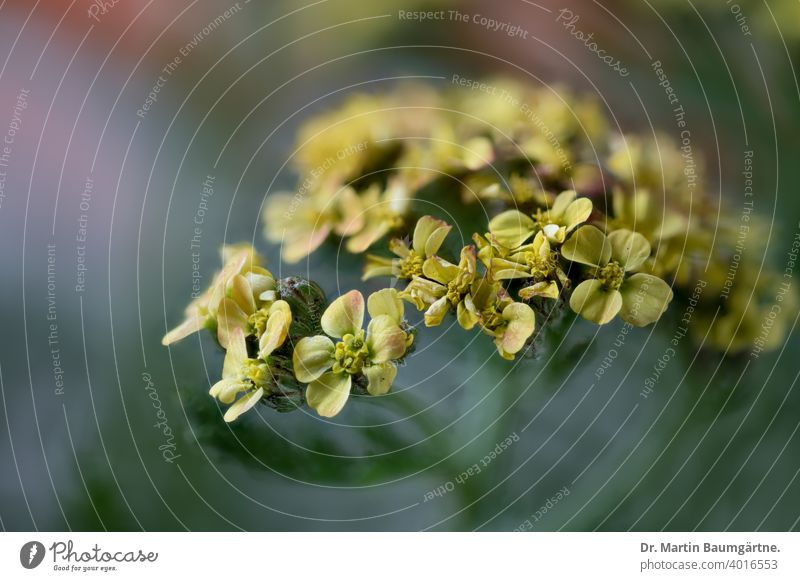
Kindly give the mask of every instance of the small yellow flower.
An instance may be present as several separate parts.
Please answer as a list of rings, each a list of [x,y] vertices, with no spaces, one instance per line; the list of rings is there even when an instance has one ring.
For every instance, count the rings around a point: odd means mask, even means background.
[[[426,310],[430,306],[441,298],[446,292],[446,286],[432,280],[429,280],[423,276],[413,276],[406,288],[399,292],[399,296],[404,300],[414,304],[418,311]]]
[[[561,288],[568,284],[568,278],[559,266],[557,253],[552,248],[549,241],[542,231],[538,231],[533,242],[511,251],[507,258],[493,258],[490,263],[490,271],[495,280],[529,279],[530,284],[519,291],[520,297],[527,300],[537,296],[553,299],[557,299]]]
[[[498,244],[492,234],[488,233],[484,236],[476,232],[472,234],[472,239],[477,249],[477,258],[488,270],[491,265],[491,261],[496,257],[505,258],[510,252],[510,250]]]
[[[241,329],[235,329],[231,336],[230,341],[223,365],[222,379],[213,385],[209,391],[210,395],[225,404],[232,404],[224,415],[224,421],[232,422],[259,402],[268,389],[268,384],[272,376],[268,363],[261,359],[252,359],[248,357],[244,333]]]
[[[483,136],[469,138],[465,141],[460,139],[452,125],[446,124],[440,124],[436,129],[431,139],[433,156],[439,167],[446,172],[459,172],[463,170],[473,171],[492,164],[495,158],[494,147],[491,140]]]
[[[652,244],[673,238],[688,231],[688,219],[680,213],[667,206],[662,201],[657,201],[649,190],[640,187],[631,194],[617,187],[612,194],[612,202],[613,216],[608,222],[613,229],[626,229],[641,233]]]
[[[392,259],[368,254],[362,281],[379,276],[392,276],[402,279],[409,279],[413,277],[422,275],[422,265],[427,258],[436,254],[452,227],[445,222],[430,216],[423,216],[416,223],[411,246],[405,240],[393,239],[389,245],[390,249],[398,258]]]
[[[382,192],[379,185],[374,184],[361,194],[350,186],[342,186],[333,178],[307,192],[273,194],[268,199],[264,214],[265,234],[270,241],[281,244],[282,257],[286,262],[295,263],[312,253],[332,234],[347,238],[346,247],[352,253],[361,253],[389,232],[402,226],[411,199],[408,185],[398,174],[389,179],[386,190]]]
[[[398,371],[393,361],[403,357],[409,343],[409,337],[402,327],[403,319],[403,304],[394,289],[385,289],[370,295],[367,305],[371,320],[365,332],[363,328],[364,312],[364,298],[359,291],[353,290],[333,301],[325,311],[321,319],[321,326],[327,336],[322,335],[304,338],[296,344],[293,355],[293,365],[296,378],[303,383],[307,383],[306,396],[307,403],[323,417],[332,417],[339,413],[349,397],[353,376],[364,374],[368,382],[367,391],[372,395],[381,395],[388,392]],[[329,337],[339,339],[335,344]]]
[[[685,235],[676,236],[655,243],[654,252],[642,270],[659,277],[664,278],[671,277],[676,286],[688,287],[699,278],[713,278],[713,271],[723,271],[727,274],[728,263],[717,260],[708,260],[714,252],[714,229],[703,228],[700,224],[688,226]]]
[[[241,329],[246,336],[255,335],[260,341],[260,355],[263,359],[283,343],[288,333],[292,318],[289,304],[282,300],[278,300],[275,281],[270,273],[264,269],[258,269],[241,275],[236,275],[231,278],[226,286],[226,296],[221,300],[217,323],[217,338],[221,345],[226,348],[235,329]]]
[[[608,168],[613,172],[615,176],[631,188],[680,193],[680,190],[685,190],[686,177],[684,173],[685,161],[679,148],[673,139],[665,134],[656,134],[655,137],[644,138],[634,135],[626,135],[610,140],[611,153],[607,161]]]
[[[536,203],[535,204],[547,207],[551,207],[555,200],[556,196],[540,188],[537,184],[536,179],[527,178],[518,174],[514,174],[508,179],[508,184],[511,190],[512,201],[516,204]]]
[[[182,339],[202,329],[216,325],[221,304],[230,288],[229,283],[236,276],[245,275],[253,280],[271,277],[268,271],[260,266],[260,258],[251,245],[227,245],[222,248],[223,268],[213,276],[211,285],[199,296],[190,302],[185,311],[185,320],[177,327],[169,331],[162,339],[162,345],[169,345]]]
[[[312,118],[303,124],[298,133],[295,161],[303,175],[331,169],[343,177],[342,183],[358,177],[365,168],[384,155],[386,149],[393,145],[385,142],[377,143],[378,139],[385,136],[381,121],[386,122],[387,114],[381,115],[391,100],[391,96],[357,94],[351,97],[337,109]]]
[[[313,252],[327,239],[338,223],[334,201],[339,190],[335,183],[326,182],[317,189],[307,192],[303,191],[295,193],[275,193],[268,197],[263,216],[265,237],[271,242],[281,245],[281,255],[283,260],[289,263],[298,262]],[[345,191],[342,195],[346,196],[349,192]]]
[[[668,306],[673,296],[671,288],[661,279],[650,274],[640,273],[629,275],[629,271],[635,270],[647,260],[651,252],[650,244],[641,234],[627,230],[616,230],[607,236],[594,226],[588,225],[581,228],[561,246],[562,255],[568,260],[593,267],[590,278],[581,283],[574,289],[570,298],[571,309],[586,319],[601,325],[610,322],[618,313],[624,321],[636,326],[645,326],[658,320]]]
[[[551,244],[562,244],[569,233],[589,218],[593,208],[591,201],[587,198],[577,198],[577,194],[571,190],[563,192],[557,196],[550,209],[538,209],[532,217],[515,210],[509,210],[502,213],[491,220],[489,224],[489,229],[499,243],[509,248],[516,248],[522,245],[536,232],[542,231]]]
[[[255,313],[251,321],[256,335],[259,339],[259,357],[265,358],[271,355],[273,351],[282,346],[286,339],[292,322],[292,315],[290,307],[286,301],[279,300],[272,303],[269,308],[263,307]]]
[[[338,173],[342,178],[341,183],[347,183],[375,169],[381,168],[405,153],[407,136],[429,136],[436,125],[442,122],[441,94],[431,88],[416,84],[396,87],[392,92],[381,94],[353,94],[333,110],[311,118],[299,129],[295,162],[302,175],[326,170]]]
[[[476,251],[473,245],[462,248],[459,264],[455,265],[435,255],[427,258],[423,264],[423,277],[415,276],[406,288],[399,295],[402,299],[413,302],[419,311],[427,307],[424,316],[426,326],[438,326],[450,308],[455,308],[459,322],[467,330],[475,324],[470,324],[465,301],[469,301],[468,295],[476,275]]]
[[[342,201],[351,207],[347,210],[358,215],[353,219],[357,226],[349,229],[348,238],[346,245],[348,251],[354,253],[362,253],[390,231],[395,230],[402,226],[411,198],[407,184],[397,175],[389,178],[386,190],[382,193],[377,183],[361,194]]]
[[[523,303],[514,302],[499,284],[486,278],[473,281],[468,298],[464,301],[466,313],[462,318],[467,323],[477,324],[483,332],[493,337],[499,354],[506,359],[513,360],[515,356],[523,347],[535,330],[535,315],[531,307]]]

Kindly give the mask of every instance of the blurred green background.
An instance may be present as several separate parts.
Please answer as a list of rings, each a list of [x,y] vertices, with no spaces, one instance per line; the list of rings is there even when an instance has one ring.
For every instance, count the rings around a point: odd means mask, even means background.
[[[341,290],[380,288],[359,282],[362,261],[329,244],[299,265],[281,265],[277,248],[264,243],[258,218],[266,196],[296,184],[289,159],[298,126],[312,115],[335,106],[352,90],[388,91],[399,78],[419,78],[447,89],[454,74],[471,79],[504,74],[536,84],[556,83],[599,96],[615,126],[651,135],[655,127],[677,138],[672,111],[650,65],[660,59],[684,105],[696,148],[703,151],[711,197],[741,206],[743,151],[754,150],[755,210],[771,224],[765,239],[751,241],[748,249],[782,271],[800,220],[799,97],[795,62],[800,56],[800,19],[796,2],[739,2],[739,13],[720,2],[459,2],[322,0],[313,3],[196,1],[120,3],[101,14],[84,5],[11,1],[0,7],[0,44],[6,57],[0,87],[0,134],[19,112],[0,208],[3,249],[0,450],[0,523],[5,530],[514,530],[797,530],[800,516],[800,458],[797,336],[791,335],[779,350],[754,360],[698,351],[687,337],[648,398],[640,393],[675,332],[681,313],[672,312],[654,327],[633,332],[600,380],[594,375],[616,340],[621,324],[599,328],[568,319],[535,360],[511,364],[497,357],[489,340],[445,326],[421,330],[418,348],[387,398],[355,400],[331,422],[304,411],[281,415],[263,407],[229,427],[206,390],[219,376],[223,354],[208,334],[192,337],[168,350],[159,344],[164,331],[179,320],[192,288],[192,235],[203,183],[212,175],[215,190],[203,217],[199,267],[206,278],[219,266],[217,248],[224,242],[253,241],[276,275],[309,275],[333,297]],[[622,79],[556,21],[562,8],[580,17],[577,25],[626,66],[631,75]],[[407,22],[398,11],[441,10],[468,13],[469,21]],[[472,21],[474,14],[521,26],[528,38],[509,37]],[[85,250],[85,287],[79,290],[79,258]],[[63,377],[62,391],[53,372],[56,354]],[[455,200],[440,201],[455,213],[463,211]],[[513,442],[498,455],[492,451],[508,437]],[[168,73],[164,68],[180,54],[181,63]],[[481,472],[462,477],[476,463]]]

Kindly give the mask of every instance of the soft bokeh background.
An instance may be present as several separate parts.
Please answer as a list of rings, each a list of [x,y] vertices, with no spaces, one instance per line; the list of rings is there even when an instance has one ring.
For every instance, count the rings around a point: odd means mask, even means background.
[[[16,118],[0,201],[2,348],[0,352],[0,525],[7,530],[45,529],[512,530],[528,520],[534,530],[797,529],[800,510],[797,337],[757,361],[699,352],[686,340],[648,399],[639,392],[674,333],[680,312],[630,336],[610,369],[597,381],[594,375],[621,328],[575,324],[535,360],[514,367],[494,355],[490,342],[445,327],[421,332],[425,345],[401,371],[393,396],[353,402],[331,423],[305,412],[278,414],[266,408],[228,428],[206,390],[220,372],[222,355],[209,335],[196,336],[168,350],[158,343],[167,327],[177,323],[192,287],[191,234],[204,180],[215,178],[200,241],[201,272],[207,277],[218,267],[217,247],[225,241],[252,240],[279,275],[310,273],[330,295],[353,287],[372,290],[359,282],[360,260],[327,246],[301,265],[288,267],[262,238],[258,215],[269,192],[293,187],[296,177],[286,164],[298,124],[354,90],[389,90],[397,77],[418,77],[447,88],[453,74],[471,78],[503,74],[597,94],[619,127],[651,135],[653,126],[676,136],[672,113],[649,65],[662,61],[690,119],[694,146],[704,151],[712,194],[741,206],[743,150],[755,151],[756,210],[772,224],[767,239],[752,241],[752,249],[782,270],[800,219],[799,96],[795,62],[800,56],[800,15],[795,1],[741,1],[739,14],[719,2],[579,1],[460,2],[320,0],[316,2],[198,0],[121,2],[102,13],[97,3],[8,0],[0,5],[0,136]],[[411,22],[398,19],[398,10],[453,9],[522,26],[529,38],[511,38],[469,22]],[[623,80],[554,20],[563,7],[580,16],[579,26],[632,71]],[[164,461],[153,392],[175,437],[174,461]],[[510,435],[515,442],[472,477],[455,480]],[[79,229],[86,227],[85,288],[78,291]],[[149,111],[137,116],[160,74],[166,79]],[[188,54],[170,75],[161,71],[182,50]],[[55,386],[54,354],[63,373],[63,394]],[[439,487],[447,492],[426,502],[426,493]],[[208,35],[202,29],[229,10]],[[48,256],[55,261],[48,291]]]

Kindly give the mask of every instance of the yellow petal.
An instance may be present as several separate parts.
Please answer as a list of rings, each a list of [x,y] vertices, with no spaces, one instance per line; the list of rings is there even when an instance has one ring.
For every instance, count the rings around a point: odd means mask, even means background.
[[[205,327],[207,319],[206,317],[196,316],[191,316],[185,320],[178,326],[168,332],[162,339],[162,345],[169,345],[182,339],[196,332]]]
[[[238,330],[243,331],[249,327],[248,316],[233,299],[225,297],[222,302],[219,309],[217,323],[217,334],[218,340],[223,348],[228,349],[231,342],[231,336]]]
[[[457,306],[456,312],[457,316],[457,320],[459,324],[463,329],[468,330],[472,329],[478,321],[479,317],[471,296],[467,294],[462,301]]]
[[[469,294],[465,296],[465,306],[476,313],[497,304],[499,294],[506,291],[501,291],[502,287],[498,283],[491,281],[485,277],[473,281]]]
[[[294,212],[299,202],[295,200],[295,194],[291,193],[275,193],[269,195],[267,199],[263,215],[264,229],[264,233],[269,242],[278,243],[284,239],[284,232],[289,216]]]
[[[611,246],[604,233],[596,227],[591,225],[580,227],[561,247],[561,253],[568,260],[579,263],[592,266],[601,266],[606,264],[610,260],[611,254]]]
[[[239,416],[249,410],[258,403],[264,394],[263,388],[260,388],[241,397],[232,405],[228,409],[224,415],[224,420],[227,422],[235,421]]]
[[[619,220],[623,220],[627,222],[630,218],[632,202],[630,196],[621,189],[615,188],[612,194],[612,201],[613,215]]]
[[[400,275],[399,262],[397,259],[387,258],[369,254],[366,257],[364,271],[362,277],[363,281],[380,276],[396,276]]]
[[[233,403],[239,393],[246,390],[250,387],[250,383],[245,383],[240,380],[234,379],[222,379],[213,385],[209,391],[210,396],[217,398],[221,402],[225,404],[229,404]]]
[[[367,217],[367,210],[362,203],[361,199],[352,187],[344,187],[338,194],[336,199],[341,217],[335,229],[336,233],[341,236],[352,236],[359,232],[364,228],[365,220]]]
[[[244,333],[241,329],[235,329],[231,336],[223,364],[222,377],[225,379],[234,379],[239,378],[242,365],[247,361],[248,356]]]
[[[255,312],[256,308],[255,300],[253,290],[247,278],[241,275],[234,275],[228,284],[228,293],[231,299],[238,304],[242,311],[248,315]]]
[[[446,297],[442,297],[430,305],[424,315],[425,325],[429,327],[438,326],[442,321],[449,308],[449,303]]]
[[[299,382],[309,383],[317,379],[333,366],[333,356],[335,348],[333,343],[328,337],[320,336],[302,338],[295,346],[293,353],[293,367],[295,376]]]
[[[490,262],[490,269],[495,280],[506,280],[524,278],[530,277],[530,269],[526,266],[515,261],[495,258]],[[513,258],[519,255],[514,255]]]
[[[478,245],[478,250],[477,257],[488,269],[493,258],[501,255],[499,251],[489,244],[481,237],[477,233],[473,235],[473,239]]]
[[[662,241],[684,233],[688,234],[687,230],[689,226],[687,218],[679,213],[668,210],[666,210],[665,215],[662,219],[657,235]]]
[[[363,372],[368,380],[367,392],[374,396],[383,395],[389,391],[397,374],[397,367],[391,363],[383,363],[385,364],[373,365],[365,368]]]
[[[608,234],[608,239],[611,245],[612,251],[612,258],[621,264],[626,271],[633,270],[645,262],[650,255],[651,251],[651,247],[648,241],[642,234],[628,230],[617,230]]]
[[[593,211],[593,205],[590,199],[586,198],[578,198],[569,205],[560,221],[562,225],[566,227],[566,231],[569,232],[587,220]]]
[[[540,230],[536,235],[532,244],[532,251],[537,254],[543,259],[548,259],[551,251],[551,245],[548,239],[546,232]],[[549,225],[544,227],[547,229]],[[563,242],[562,238],[561,242]]]
[[[642,223],[648,220],[653,212],[652,195],[648,189],[640,188],[631,196],[630,203],[631,210],[627,220],[632,224],[635,223]]]
[[[413,303],[418,310],[425,309],[445,294],[448,288],[436,282],[415,276],[402,292],[398,294],[401,299]]]
[[[442,284],[446,284],[457,276],[459,272],[459,267],[437,256],[432,256],[425,260],[423,264],[423,274],[428,278]]]
[[[641,327],[657,321],[666,310],[673,297],[673,292],[667,283],[660,278],[647,274],[639,273],[631,276],[626,279],[620,289],[622,297],[622,307],[620,311],[620,317],[630,324]]]
[[[376,363],[382,363],[402,357],[406,350],[406,334],[390,316],[386,315],[381,315],[371,320],[367,328],[366,341],[369,348],[371,360]]]
[[[513,355],[519,352],[524,346],[526,342],[535,330],[535,314],[531,307],[523,303],[514,302],[510,304],[503,309],[502,316],[507,323],[505,329],[497,339],[497,345],[507,354]]]
[[[409,193],[410,185],[407,180],[402,177],[399,172],[388,179],[386,189],[383,193],[382,198],[382,202],[385,206],[384,210],[388,209],[389,213],[398,216],[403,216],[407,211],[412,199]]]
[[[438,250],[451,228],[447,223],[431,216],[423,216],[418,220],[413,233],[413,248],[417,254],[426,257],[434,255]]]
[[[553,281],[542,281],[521,289],[519,291],[520,298],[527,300],[537,296],[546,298],[555,299],[559,298],[559,289],[557,284]]]
[[[452,227],[446,223],[434,231],[429,238],[425,246],[423,256],[427,257],[435,255],[440,248]]]
[[[583,282],[574,289],[570,298],[570,307],[584,318],[600,325],[610,322],[622,308],[622,297],[619,291],[608,291],[602,288],[602,282],[592,279]]]
[[[321,318],[321,326],[325,333],[332,337],[340,338],[347,334],[355,334],[363,327],[364,311],[364,301],[363,296],[358,290],[352,290],[333,301],[326,309]]]
[[[296,263],[306,257],[317,249],[325,240],[331,232],[331,225],[321,222],[310,227],[309,231],[304,231],[292,236],[287,235],[285,239],[280,239],[281,245],[281,255],[284,261],[288,263]]]
[[[245,274],[245,276],[251,288],[252,295],[260,298],[265,292],[274,292],[276,285],[274,278],[271,275],[253,272],[249,272]]]
[[[555,219],[552,221],[557,221],[560,223],[564,222],[559,219],[564,216],[568,208],[577,197],[577,193],[573,190],[567,190],[560,193],[555,199],[549,211],[550,215]]]
[[[319,415],[325,417],[332,417],[338,414],[344,406],[349,396],[351,385],[351,376],[345,373],[336,374],[331,372],[328,372],[309,384],[306,390],[306,401],[311,408],[316,410]]]
[[[492,162],[494,158],[494,152],[492,142],[488,139],[484,137],[478,137],[468,140],[464,145],[464,149],[462,152],[463,166],[468,169],[472,170],[476,170]]]
[[[459,270],[473,274],[476,272],[477,259],[476,254],[476,249],[474,245],[469,245],[462,248],[460,255],[460,258],[458,266]]]
[[[391,288],[387,288],[373,293],[368,297],[367,304],[367,308],[370,315],[373,319],[381,315],[389,315],[395,323],[399,325],[402,321],[404,313],[404,306],[402,301],[398,295],[398,290]]]
[[[406,258],[410,254],[410,250],[406,241],[399,239],[395,238],[389,241],[389,250],[397,256],[401,258]]]
[[[265,330],[259,341],[259,357],[263,359],[269,356],[272,352],[283,344],[288,334],[292,319],[291,309],[289,305],[286,301],[280,300],[272,304],[270,307]]]
[[[509,210],[498,215],[489,222],[489,229],[492,234],[500,244],[508,248],[516,248],[525,242],[534,232],[535,224],[532,218],[516,210]]]
[[[241,266],[236,267],[235,273],[241,272],[246,269],[251,270],[261,265],[261,260],[257,253],[251,244],[244,242],[233,244],[224,244],[220,250],[220,255],[224,265],[233,264],[238,264],[242,258]]]
[[[348,251],[355,254],[359,254],[365,251],[381,238],[387,234],[391,229],[391,222],[384,220],[376,220],[369,221],[366,227],[357,234],[347,240],[346,247]]]
[[[267,290],[259,294],[259,300],[266,303],[270,303],[274,302],[277,298],[278,294],[275,290]]]
[[[223,247],[223,253],[229,257],[222,269],[215,277],[210,294],[207,309],[212,315],[216,316],[218,308],[226,293],[229,281],[232,277],[241,272],[248,260],[253,260],[252,248],[248,249],[244,248],[233,250],[228,247]]]

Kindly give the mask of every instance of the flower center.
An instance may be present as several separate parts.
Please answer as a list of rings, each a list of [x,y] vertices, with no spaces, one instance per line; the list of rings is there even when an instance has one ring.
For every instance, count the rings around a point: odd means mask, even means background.
[[[265,387],[272,378],[272,374],[267,363],[256,359],[249,359],[244,363],[242,365],[241,374],[243,378],[253,383],[255,387]]]
[[[473,275],[469,271],[461,270],[447,285],[447,291],[446,295],[448,300],[453,306],[457,306],[461,300],[463,295],[468,292],[472,283]]]
[[[550,214],[549,210],[542,210],[541,208],[537,208],[536,213],[532,216],[534,220],[540,229],[544,229],[548,225],[553,224]]]
[[[596,277],[602,284],[606,290],[618,290],[620,287],[624,279],[624,270],[617,261],[612,261],[603,267],[600,268]]]
[[[422,272],[423,258],[412,249],[411,249],[406,257],[400,260],[399,266],[400,268],[401,277],[410,279],[414,276],[421,276]]]
[[[338,373],[345,372],[352,375],[360,372],[363,368],[369,357],[369,351],[364,339],[365,335],[364,331],[360,330],[356,335],[350,334],[345,335],[335,346],[333,372]]]
[[[482,324],[487,328],[494,329],[500,326],[503,322],[502,314],[493,305],[482,310],[481,313]]]
[[[531,278],[536,282],[540,282],[549,279],[556,267],[556,253],[551,250],[546,257],[542,257],[538,252],[529,252],[525,254],[525,260],[530,270]]]
[[[261,308],[251,315],[249,316],[248,321],[249,326],[253,329],[254,334],[258,337],[260,337],[264,334],[269,316],[269,312],[267,308]]]

